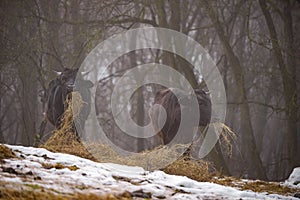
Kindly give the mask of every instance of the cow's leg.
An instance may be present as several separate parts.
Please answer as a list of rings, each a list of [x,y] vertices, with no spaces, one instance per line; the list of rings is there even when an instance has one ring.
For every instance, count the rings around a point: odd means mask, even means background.
[[[60,126],[61,122],[61,118],[64,112],[64,100],[62,91],[62,87],[61,86],[57,86],[54,92],[53,105],[52,103],[53,109],[53,117],[55,124],[56,128],[58,128]]]

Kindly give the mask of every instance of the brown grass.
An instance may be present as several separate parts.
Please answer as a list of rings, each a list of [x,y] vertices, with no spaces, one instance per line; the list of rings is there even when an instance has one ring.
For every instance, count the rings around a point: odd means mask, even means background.
[[[132,197],[131,193],[127,192],[125,192],[119,195],[110,194],[99,196],[100,195],[90,194],[84,194],[80,193],[76,195],[76,198],[79,200],[128,200],[132,199]]]
[[[127,192],[126,192],[119,194],[107,194],[103,195],[89,194],[82,193],[68,194],[59,193],[50,189],[41,187],[42,186],[28,184],[24,186],[13,185],[15,186],[10,188],[6,187],[3,183],[0,183],[0,199],[13,200],[50,200],[54,199],[61,200],[128,200],[132,199],[132,197],[131,193]]]
[[[251,190],[257,192],[263,192],[281,194],[285,195],[289,194],[293,194],[297,192],[300,192],[300,189],[291,188],[278,184],[280,183],[272,182],[267,182],[258,180],[256,181],[251,181],[244,184],[241,188],[243,190]]]
[[[16,156],[13,151],[6,146],[1,144],[0,145],[0,160],[5,159],[11,158],[15,158]]]
[[[64,130],[59,129],[54,132],[54,135],[50,137],[48,141],[44,144],[39,146],[53,152],[58,152],[70,154],[96,161],[95,160],[95,158],[89,153],[84,145],[79,141],[77,136],[75,132],[73,131],[64,132]]]
[[[211,127],[212,125],[215,131],[219,136],[218,142],[220,145],[224,154],[230,157],[232,154],[232,144],[236,142],[237,137],[235,133],[231,130],[232,129],[223,123],[217,122],[212,122],[214,123],[210,123],[209,126],[204,127],[199,127],[199,129],[202,134],[195,142],[194,140],[194,144],[199,145],[197,146],[201,145],[207,133],[207,131],[210,125]]]
[[[72,127],[73,122],[71,105],[69,101],[69,106],[63,117],[63,124],[60,129],[56,130],[51,138],[42,146],[50,151],[67,153],[100,162],[108,162],[136,166],[140,166],[148,170],[152,170],[158,166],[167,166],[162,168],[163,171],[170,174],[186,176],[197,181],[206,181],[228,186],[240,188],[242,190],[251,190],[257,192],[264,192],[280,194],[292,194],[300,191],[292,188],[285,187],[277,183],[272,183],[260,181],[252,181],[244,182],[239,179],[231,177],[217,178],[214,176],[221,176],[214,167],[212,163],[202,160],[195,160],[188,155],[181,155],[186,148],[190,147],[187,145],[175,145],[171,147],[161,146],[155,148],[155,149],[128,156],[121,156],[109,145],[96,142],[88,144],[81,141],[78,138]],[[219,142],[226,154],[231,155],[232,151],[232,144],[236,139],[235,133],[228,127],[224,124],[220,123],[211,123],[220,134],[220,138]],[[87,199],[91,200],[96,199],[131,199],[129,194],[124,193],[123,195],[117,196],[110,194],[100,197],[93,194],[76,194],[75,199]],[[77,95],[77,105],[80,109],[81,99]],[[179,157],[181,157],[175,161],[172,159]],[[59,166],[49,166],[51,167],[58,167]],[[78,109],[76,113],[80,113]],[[13,156],[8,153],[7,155]],[[205,129],[204,132],[203,137],[205,134]]]
[[[218,173],[215,169],[212,164],[206,161],[200,160],[193,160],[187,157],[181,157],[181,158],[172,163],[164,168],[163,171],[169,174],[184,176],[186,176],[194,180],[198,181],[202,181],[202,182],[211,180],[213,176],[217,175]]]
[[[187,176],[188,177],[198,181],[209,181],[217,172],[212,163],[202,160],[191,159],[189,155],[182,155],[189,147],[188,143],[187,145],[177,144],[170,147],[166,146],[159,146],[153,149],[129,156],[121,156],[109,145],[100,143],[100,141],[88,144],[81,141],[78,138],[72,127],[73,123],[73,119],[72,104],[68,100],[68,107],[62,119],[63,122],[61,128],[55,131],[53,136],[42,146],[50,151],[68,153],[100,162],[107,162],[132,166],[140,166],[147,170],[151,170],[160,168],[167,173],[177,175]],[[228,135],[234,135],[232,131],[223,124],[214,124],[217,128],[219,125],[221,131],[225,138],[229,138],[225,134],[231,133]],[[72,93],[73,105],[81,107],[82,101],[77,93]],[[79,109],[75,113],[79,113]],[[175,159],[179,157],[181,159]]]
[[[42,163],[43,168],[48,169],[54,168],[57,169],[62,169],[67,168],[71,170],[72,171],[77,171],[75,170],[79,169],[76,165],[68,166],[66,166],[60,163],[53,164],[51,163]]]
[[[130,156],[120,156],[111,146],[106,144],[102,144],[100,141],[88,144],[80,141],[73,129],[73,117],[72,106],[80,108],[83,103],[79,94],[77,93],[72,93],[73,100],[71,104],[70,100],[67,101],[68,107],[63,116],[62,121],[62,125],[59,129],[55,131],[53,136],[44,144],[40,146],[51,151],[58,152],[67,153],[79,156],[85,158],[100,162],[110,162],[119,164],[123,164],[133,166],[140,166],[148,170],[157,169],[157,167],[163,167],[170,164],[184,152],[190,145],[186,145],[178,144],[171,147],[161,146],[155,148],[155,149],[143,152],[138,154],[134,154]],[[80,109],[76,109],[75,116],[79,113]],[[189,163],[193,161],[188,161]]]
[[[231,156],[232,154],[232,143],[236,142],[237,137],[235,133],[231,130],[231,128],[222,123],[218,122],[217,122],[212,123],[217,133],[218,132],[220,135],[220,137],[218,141],[224,152],[227,156]]]
[[[215,178],[211,179],[211,182],[223,185],[232,187],[236,187],[242,190],[250,190],[256,192],[266,192],[271,194],[292,195],[300,192],[300,189],[285,187],[287,186],[280,185],[280,183],[274,182],[267,182],[259,180],[249,180],[246,182],[236,178],[232,177],[225,177],[221,178]]]
[[[52,191],[48,189],[44,189],[37,185],[31,184],[26,184],[22,185],[15,183],[9,186],[7,186],[8,184],[4,182],[0,182],[0,199],[15,200],[24,200],[45,199],[54,199],[63,200],[67,199],[65,195],[57,195]]]
[[[60,128],[54,131],[54,133],[48,140],[45,144],[40,145],[40,147],[45,148],[50,151],[57,152],[72,154],[78,156],[89,159],[94,160],[96,159],[87,151],[87,150],[80,140],[75,131],[74,128],[73,124],[74,124],[72,107],[77,108],[74,112],[75,116],[78,115],[82,106],[83,102],[79,93],[77,92],[72,92],[72,98],[73,100],[68,99],[66,103],[67,103],[68,107],[64,113],[63,117],[62,118],[62,124]]]

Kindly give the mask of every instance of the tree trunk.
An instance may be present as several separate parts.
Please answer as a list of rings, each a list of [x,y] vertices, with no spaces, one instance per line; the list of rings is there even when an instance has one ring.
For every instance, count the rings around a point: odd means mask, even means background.
[[[33,145],[34,141],[34,138],[37,133],[36,130],[36,123],[35,125],[37,114],[37,106],[36,108],[37,102],[37,84],[36,77],[33,69],[28,66],[20,66],[19,73],[23,88],[22,89],[22,96],[21,94],[22,99],[20,99],[22,107],[22,144],[27,146],[29,145]]]
[[[283,86],[284,91],[283,91],[285,102],[285,111],[287,118],[288,129],[286,139],[287,140],[288,154],[290,167],[295,167],[297,163],[297,116],[298,112],[297,99],[296,70],[296,58],[293,37],[293,32],[291,12],[291,6],[289,0],[284,1],[284,10],[283,14],[284,26],[284,30],[287,52],[287,60],[285,64],[284,57],[278,41],[277,33],[274,24],[271,14],[267,7],[265,0],[259,0],[260,6],[264,15],[269,32],[271,40],[273,53],[278,64],[280,69]]]
[[[247,175],[251,178],[256,178],[267,179],[266,175],[259,153],[257,150],[255,141],[253,133],[253,130],[251,122],[249,104],[248,106],[246,91],[244,84],[244,72],[239,60],[235,54],[224,31],[218,19],[218,17],[211,7],[207,1],[202,0],[204,6],[207,11],[210,18],[213,23],[222,44],[228,59],[231,65],[235,80],[237,89],[238,89],[239,100],[241,104],[240,109],[241,126],[242,134],[241,138],[242,140],[242,153],[245,160],[245,164],[248,168],[246,170]]]

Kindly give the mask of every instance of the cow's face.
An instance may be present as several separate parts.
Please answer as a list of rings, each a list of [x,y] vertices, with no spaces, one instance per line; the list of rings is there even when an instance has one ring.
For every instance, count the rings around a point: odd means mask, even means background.
[[[212,105],[210,97],[208,93],[202,90],[195,90],[195,93],[198,101],[200,114],[199,126],[205,126],[210,123],[212,111]]]
[[[62,86],[63,85],[67,91],[68,92],[72,92],[74,89],[75,85],[75,81],[78,70],[79,69],[71,69],[65,68],[63,72],[60,74],[59,78],[61,82]]]
[[[163,144],[168,144],[175,136],[178,130],[180,124],[181,118],[181,105],[185,109],[194,109],[192,106],[192,93],[188,94],[183,91],[176,91],[176,95],[172,92],[173,88],[169,89],[165,89],[160,91],[156,94],[154,104],[159,104],[163,106],[166,110],[167,116],[166,122],[161,130],[158,134],[162,140]],[[205,126],[210,123],[211,115],[211,101],[208,93],[202,90],[194,90],[198,103],[199,107],[200,117],[198,126]],[[157,129],[159,121],[158,117],[159,115],[158,109],[151,112],[151,118],[154,128]],[[160,130],[154,130],[158,132]]]
[[[94,85],[91,81],[84,80],[82,74],[78,72],[78,69],[71,69],[65,68],[62,72],[58,72],[58,77],[51,81],[48,86],[47,95],[47,108],[46,113],[47,119],[58,128],[61,122],[61,117],[66,109],[65,104],[66,99],[71,97],[70,93],[75,90],[75,79],[77,84],[77,89],[81,89],[77,92],[79,92],[82,98],[85,103],[82,108],[79,121],[81,127],[84,127],[84,122],[87,118],[90,111],[90,93],[89,89]]]

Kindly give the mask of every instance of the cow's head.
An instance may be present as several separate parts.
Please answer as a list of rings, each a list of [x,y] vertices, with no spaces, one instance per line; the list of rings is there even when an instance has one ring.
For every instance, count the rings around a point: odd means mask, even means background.
[[[84,80],[82,74],[78,72],[78,69],[74,69],[64,68],[63,72],[57,72],[57,77],[49,83],[47,94],[47,106],[46,115],[48,119],[51,123],[57,127],[59,127],[61,122],[61,117],[66,109],[65,102],[67,98],[71,98],[70,93],[75,90],[75,84],[81,95],[84,102],[87,102],[83,106],[82,113],[80,113],[83,121],[84,121],[89,113],[90,109],[90,93],[89,89],[93,86],[92,82]],[[81,124],[85,124],[82,121]],[[76,85],[75,83],[76,80]]]
[[[73,91],[75,86],[75,82],[76,76],[78,72],[78,69],[70,69],[66,68],[60,73],[59,78],[59,79],[61,83],[65,88],[68,92],[69,92]]]
[[[90,88],[94,85],[93,84],[91,81],[87,81],[83,79],[83,72],[79,73],[77,67],[76,69],[64,68],[65,69],[61,72],[56,72],[58,76],[57,78],[59,82],[63,87],[66,93],[70,93],[70,92],[74,91],[75,87],[75,80],[78,82],[76,83],[78,88]]]
[[[181,118],[181,112],[180,105],[185,107],[185,109],[193,109],[191,105],[192,94],[189,94],[183,91],[179,93],[177,91],[177,97],[172,91],[172,89],[165,89],[156,93],[155,99],[154,100],[154,104],[159,104],[165,108],[167,114],[167,118],[165,123],[162,129],[158,132],[158,136],[162,139],[162,144],[168,144],[175,136],[178,130],[180,124]],[[211,106],[211,101],[208,93],[202,90],[194,90],[198,103],[199,107],[200,117],[199,121],[198,126],[205,126],[210,123],[212,109]],[[151,114],[151,118],[154,128],[159,127],[158,125],[159,121],[158,117],[159,115],[158,110],[154,110]],[[154,130],[157,131],[159,130]]]

